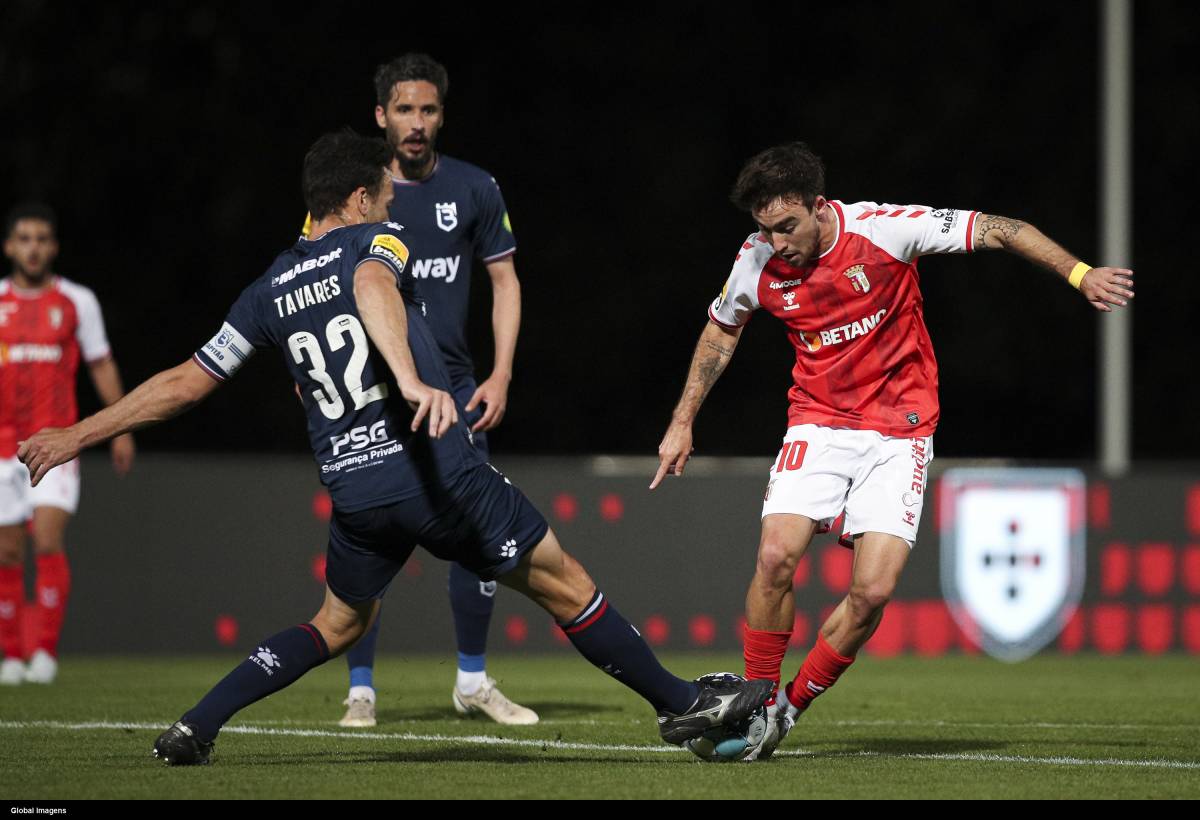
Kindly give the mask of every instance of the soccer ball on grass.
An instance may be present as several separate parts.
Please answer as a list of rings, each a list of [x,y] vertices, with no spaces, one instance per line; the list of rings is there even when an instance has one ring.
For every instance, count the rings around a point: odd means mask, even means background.
[[[766,707],[760,705],[751,715],[735,726],[717,726],[709,729],[700,736],[685,742],[685,746],[700,759],[707,762],[733,762],[743,760],[763,738],[767,729],[767,714]],[[714,673],[701,679],[712,678],[722,679],[735,678],[740,680],[741,676],[730,673]]]

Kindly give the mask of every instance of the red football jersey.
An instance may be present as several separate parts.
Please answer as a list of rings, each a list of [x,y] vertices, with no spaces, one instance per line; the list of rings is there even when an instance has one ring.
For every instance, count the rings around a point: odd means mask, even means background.
[[[10,277],[0,280],[0,458],[11,458],[17,450],[17,443],[43,427],[66,427],[78,420],[75,389],[77,367],[81,357],[91,363],[111,355],[99,305],[91,290],[56,275],[45,287],[34,290],[17,289]]]
[[[860,203],[829,202],[838,223],[835,243],[809,266],[794,269],[778,256],[760,234],[751,235],[743,245],[723,292],[713,303],[708,314],[713,321],[728,327],[743,326],[760,306],[784,322],[797,355],[790,392],[789,425],[809,423],[832,427],[871,430],[890,437],[931,436],[938,422],[937,367],[932,345],[924,324],[916,260],[922,254],[972,251],[975,211]]]

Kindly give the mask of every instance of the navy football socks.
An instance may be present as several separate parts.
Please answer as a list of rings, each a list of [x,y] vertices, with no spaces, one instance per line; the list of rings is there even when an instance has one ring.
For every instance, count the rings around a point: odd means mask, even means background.
[[[194,707],[180,719],[194,726],[201,741],[211,742],[225,723],[239,710],[293,683],[311,669],[328,660],[329,650],[318,629],[307,623],[287,629],[261,642],[246,660],[236,667],[223,679]]]
[[[472,658],[471,666],[479,666],[479,669],[467,669],[460,665],[466,671],[483,671],[483,657],[486,653],[487,637],[494,606],[495,582],[487,583],[487,588],[491,590],[491,595],[483,594],[484,583],[479,576],[457,563],[451,563],[449,573],[449,596],[454,619],[458,654],[462,657]]]
[[[349,669],[351,687],[362,686],[373,688],[373,668],[375,660],[376,650],[380,629],[382,610],[381,608],[368,632],[346,653],[347,664]]]
[[[590,662],[649,701],[656,711],[666,710],[676,714],[686,712],[695,702],[699,694],[699,685],[676,677],[664,669],[638,631],[613,608],[598,590],[586,608],[573,620],[560,626],[577,650]]]

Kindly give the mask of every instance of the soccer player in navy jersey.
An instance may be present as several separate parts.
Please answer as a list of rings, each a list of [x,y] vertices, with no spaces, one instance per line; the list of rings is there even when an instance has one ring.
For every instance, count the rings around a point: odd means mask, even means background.
[[[498,426],[505,413],[521,314],[520,286],[513,261],[516,245],[506,207],[496,180],[484,170],[434,151],[443,119],[448,80],[446,69],[427,55],[412,53],[379,66],[375,75],[377,124],[383,129],[394,155],[389,165],[394,193],[388,212],[391,220],[405,226],[406,241],[415,254],[407,269],[427,306],[427,322],[447,364],[453,397],[465,408],[465,420],[473,432],[474,444],[486,460],[490,455],[486,432]],[[461,715],[483,714],[500,723],[526,725],[538,722],[537,713],[506,698],[486,672],[486,645],[497,586],[457,562],[450,564],[448,586],[457,642],[457,673],[451,701]],[[492,285],[494,354],[491,374],[478,385],[465,333],[474,260],[483,262]],[[377,725],[373,671],[380,619],[346,655],[351,680],[342,726],[369,727]]]
[[[326,600],[312,620],[258,641],[251,654],[156,740],[153,753],[170,764],[207,764],[217,732],[240,709],[292,683],[309,670],[344,651],[363,635],[377,614],[380,598],[417,544],[444,560],[458,561],[487,580],[495,578],[548,610],[583,657],[646,699],[657,712],[661,738],[680,744],[719,724],[736,725],[766,700],[771,681],[684,681],[664,670],[639,634],[600,593],[582,566],[563,550],[545,520],[520,491],[482,458],[449,392],[450,380],[407,268],[411,261],[403,227],[384,220],[393,192],[385,167],[393,154],[383,142],[344,132],[320,138],[305,158],[303,191],[313,220],[311,238],[301,238],[240,294],[219,331],[187,362],[158,374],[106,409],[65,429],[45,428],[20,444],[18,454],[36,486],[53,467],[75,458],[83,448],[168,419],[202,401],[259,349],[279,348],[301,395],[318,472],[333,501],[326,566]]]

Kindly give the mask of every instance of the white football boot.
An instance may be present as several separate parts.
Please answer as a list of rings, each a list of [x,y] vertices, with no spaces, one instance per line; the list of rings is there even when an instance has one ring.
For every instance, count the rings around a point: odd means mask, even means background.
[[[44,650],[39,649],[34,653],[29,662],[25,675],[25,681],[30,683],[45,684],[52,684],[56,678],[58,667],[57,660],[50,654]]]
[[[461,716],[470,717],[477,713],[481,713],[497,723],[508,725],[531,725],[539,723],[539,716],[532,710],[511,701],[495,686],[496,681],[488,676],[478,691],[470,695],[466,695],[455,686],[452,693],[454,707]]]
[[[767,729],[762,739],[743,760],[747,762],[770,759],[794,725],[798,712],[788,701],[782,687],[777,694],[775,702],[767,706]]]
[[[0,685],[16,686],[20,684],[24,681],[26,668],[24,662],[17,658],[10,657],[3,660],[0,664]]]
[[[350,728],[371,728],[377,725],[374,691],[369,687],[352,687],[348,697],[342,704],[348,707],[346,713],[339,722],[340,726]]]

